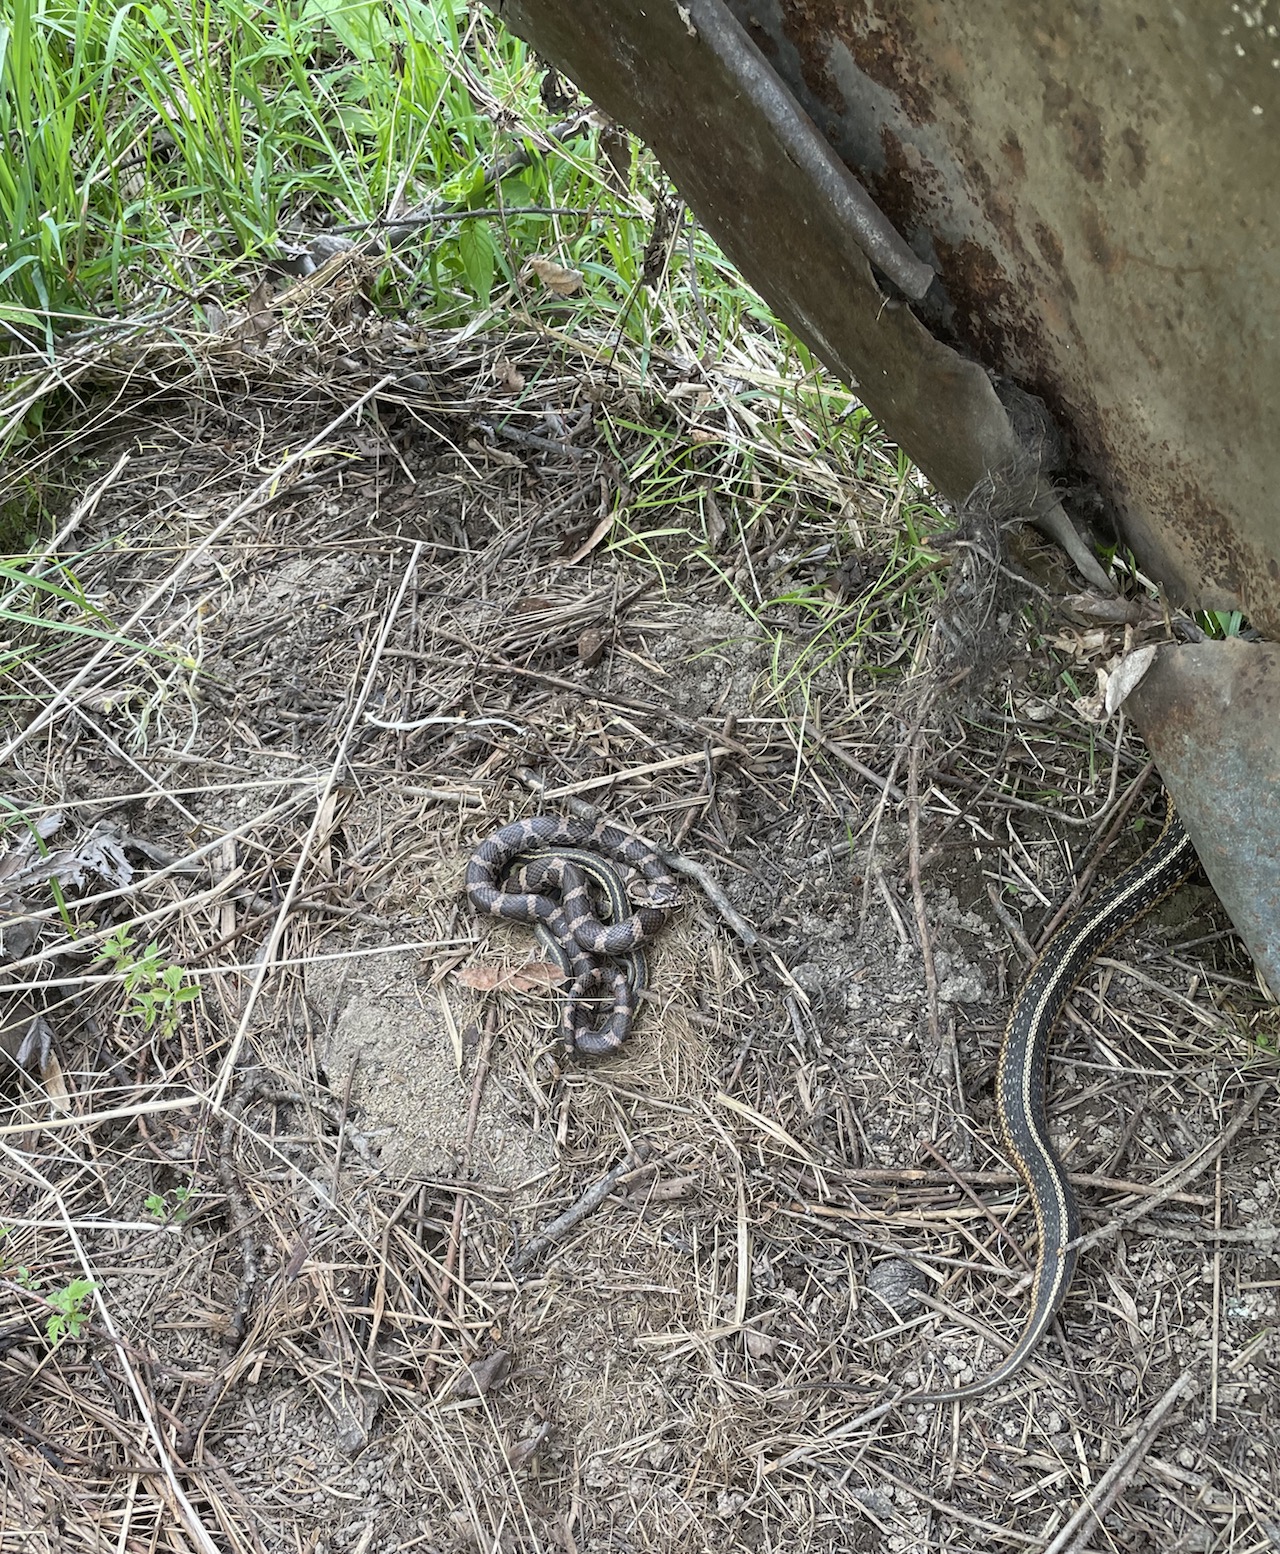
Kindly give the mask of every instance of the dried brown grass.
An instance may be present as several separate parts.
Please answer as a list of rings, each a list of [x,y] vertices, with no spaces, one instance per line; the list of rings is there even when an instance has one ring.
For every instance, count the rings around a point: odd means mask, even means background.
[[[965,1408],[867,1412],[899,1386],[985,1369],[1019,1318],[1014,1181],[991,1147],[989,1069],[1012,964],[999,917],[1059,895],[1078,842],[1099,834],[1142,776],[1141,752],[1093,727],[1063,698],[1037,646],[1002,716],[960,724],[940,701],[911,728],[888,672],[924,658],[929,576],[892,583],[898,489],[862,484],[799,416],[766,426],[737,388],[766,369],[745,359],[705,375],[705,393],[642,400],[631,367],[589,363],[545,331],[505,341],[409,339],[361,322],[358,286],[313,306],[307,329],[256,318],[188,358],[166,345],[84,368],[106,397],[82,425],[75,508],[58,546],[136,647],[72,639],[18,670],[9,794],[28,816],[61,809],[71,842],[103,815],[117,825],[136,877],[57,905],[28,891],[39,945],[4,974],[41,1003],[55,1035],[66,1100],[24,1081],[0,1126],[8,1221],[0,1330],[1,1550],[148,1549],[1264,1549],[1280,1526],[1270,1333],[1279,1281],[1266,1237],[1213,1242],[1213,1227],[1272,1218],[1280,1186],[1263,1133],[1238,1132],[1229,1148],[1086,1258],[1060,1343],[1001,1394]],[[1073,1010],[1055,1109],[1096,1225],[1155,1198],[1161,1178],[1225,1131],[1246,1094],[1262,1129],[1270,1095],[1254,1088],[1266,1018],[1203,890],[1185,896],[1182,950],[1106,959]],[[614,1063],[576,1066],[556,1052],[554,1000],[501,988],[477,1000],[454,973],[530,953],[520,934],[471,920],[458,893],[468,846],[517,812],[586,800],[704,864],[724,900],[689,881],[633,1045]],[[715,454],[657,519],[702,541],[657,544],[658,574],[628,541],[625,456],[645,454],[644,418]],[[90,953],[122,922],[200,979],[202,998],[169,1038],[145,1029]],[[813,555],[863,605],[833,626],[786,602]],[[83,1334],[49,1345],[47,1298],[76,1277],[96,1285]],[[743,457],[791,498],[755,521],[733,501],[732,464]],[[188,1216],[162,1225],[143,1201],[192,1187]],[[1086,1513],[1111,1464],[1118,1494],[1099,1525]],[[765,579],[754,620],[725,591]],[[538,389],[510,403],[512,373]]]

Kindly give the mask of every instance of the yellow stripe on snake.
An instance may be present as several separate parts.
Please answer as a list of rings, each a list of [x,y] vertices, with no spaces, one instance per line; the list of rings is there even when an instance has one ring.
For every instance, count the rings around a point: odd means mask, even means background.
[[[908,1394],[901,1403],[944,1402],[976,1397],[1010,1378],[1025,1364],[1046,1333],[1065,1296],[1075,1270],[1079,1217],[1074,1190],[1049,1137],[1045,1099],[1045,1073],[1050,1033],[1070,993],[1092,960],[1191,874],[1198,863],[1195,851],[1170,801],[1159,840],[1126,872],[1054,933],[1036,961],[1017,996],[1002,1041],[996,1083],[997,1121],[1004,1150],[1027,1188],[1037,1230],[1029,1315],[1014,1348],[994,1370],[971,1383],[942,1391]]]

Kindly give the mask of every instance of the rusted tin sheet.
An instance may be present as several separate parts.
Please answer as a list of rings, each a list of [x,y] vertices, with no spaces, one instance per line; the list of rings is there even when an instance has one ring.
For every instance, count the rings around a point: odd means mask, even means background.
[[[1232,640],[1161,648],[1150,670],[1126,701],[1171,792],[1212,884],[1274,994],[1280,998],[1280,737],[1280,645]]]
[[[649,140],[701,219],[778,313],[859,391],[877,416],[947,493],[959,498],[1010,454],[1010,430],[979,363],[1045,399],[1068,436],[1075,469],[1093,485],[1096,506],[1180,602],[1242,608],[1265,632],[1280,634],[1280,441],[1276,425],[1280,387],[1280,34],[1266,6],[1026,5],[1024,0],[974,0],[962,7],[927,0],[732,0],[738,28],[722,0],[511,0],[501,12],[605,108]],[[857,198],[831,199],[833,171],[801,156],[779,110],[776,77],[915,253],[938,272],[922,299],[894,281],[880,258],[874,275],[850,217]]]

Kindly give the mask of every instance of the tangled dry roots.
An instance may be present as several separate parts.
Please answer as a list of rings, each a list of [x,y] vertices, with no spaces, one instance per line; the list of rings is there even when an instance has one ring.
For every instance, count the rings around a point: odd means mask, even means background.
[[[1006,381],[998,381],[995,389],[1005,407],[1021,451],[1012,464],[988,474],[957,509],[956,528],[947,543],[953,554],[947,590],[936,614],[930,662],[938,681],[957,689],[966,701],[982,700],[991,683],[1022,648],[1022,634],[1017,628],[1017,611],[1032,585],[1007,564],[1004,535],[1013,525],[1034,521],[1059,499],[1054,481],[1063,464],[1065,453],[1060,433],[1044,403]]]

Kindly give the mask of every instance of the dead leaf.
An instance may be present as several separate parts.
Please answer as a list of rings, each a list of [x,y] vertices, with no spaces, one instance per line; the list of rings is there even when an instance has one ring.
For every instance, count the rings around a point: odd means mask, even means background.
[[[614,122],[603,125],[599,133],[598,144],[608,164],[607,180],[616,191],[626,197],[629,191],[632,156],[631,140],[629,134]]]
[[[588,556],[609,533],[614,523],[615,513],[611,511],[604,516],[597,524],[588,538],[578,550],[568,558],[566,564],[571,566],[577,564]]]
[[[456,974],[457,984],[481,992],[501,990],[523,993],[532,993],[558,988],[565,980],[563,970],[553,962],[531,961],[519,967],[511,968],[487,965],[475,965],[460,969]]]
[[[523,469],[525,464],[517,455],[482,443],[477,438],[469,438],[466,445],[468,450],[484,458],[490,463],[504,468]]]
[[[10,879],[25,869],[33,852],[39,852],[38,843],[46,840],[60,829],[64,819],[63,812],[55,810],[28,824],[29,828],[22,835],[21,839],[0,858],[0,880]]]
[[[506,1453],[508,1465],[513,1468],[518,1467],[532,1456],[550,1433],[551,1427],[550,1421],[544,1421],[533,1435],[523,1439],[507,1449]]]
[[[1088,723],[1101,724],[1106,718],[1107,674],[1105,670],[1099,667],[1095,669],[1096,691],[1092,696],[1084,695],[1072,698],[1070,704],[1079,717]]]
[[[712,490],[709,488],[704,492],[703,499],[704,519],[709,549],[714,553],[719,550],[722,541],[727,531],[727,523]]]
[[[579,635],[576,646],[579,660],[584,667],[592,668],[599,664],[604,654],[605,636],[598,628],[592,627],[586,629]]]
[[[118,688],[97,690],[85,696],[83,704],[88,711],[105,715],[128,706],[140,700],[142,696],[142,688],[135,686],[125,686]]]
[[[652,288],[660,283],[670,255],[672,235],[675,227],[676,209],[674,202],[666,198],[659,198],[653,210],[653,226],[642,258],[641,279],[643,284]]]
[[[653,1202],[673,1202],[688,1199],[701,1185],[701,1177],[697,1175],[687,1175],[682,1177],[669,1179],[646,1185],[642,1183],[631,1196]]]
[[[21,899],[16,896],[0,896],[0,964],[24,959],[35,945],[40,929],[38,921],[23,914]]]
[[[1104,630],[1095,628],[1081,631],[1059,631],[1053,641],[1053,645],[1061,651],[1070,655],[1077,660],[1084,660],[1106,650],[1108,635]]]
[[[45,1019],[25,998],[15,997],[0,1010],[0,1051],[6,1070],[10,1063],[15,1067],[30,1073],[40,1073],[48,1062],[52,1049],[52,1033]]]
[[[313,855],[318,873],[325,879],[334,879],[332,839],[339,796],[339,791],[335,788],[326,795],[313,824],[313,833],[316,838]]]
[[[42,854],[38,844],[61,825],[61,814],[53,814],[45,817],[0,861],[0,877],[12,886],[28,881],[46,882],[54,878],[63,887],[78,888],[83,885],[87,874],[94,873],[110,885],[127,886],[133,880],[133,869],[123,852],[124,836],[113,821],[101,821],[71,846]]]
[[[1064,609],[1069,612],[1106,623],[1137,625],[1142,618],[1143,610],[1137,601],[1127,600],[1120,596],[1103,596],[1092,593],[1081,593],[1064,597],[1061,602]]]
[[[70,1094],[62,1067],[56,1054],[51,1050],[41,1068],[40,1079],[46,1096],[53,1111],[66,1116],[71,1110]]]
[[[558,296],[567,297],[574,295],[582,289],[583,278],[580,272],[562,266],[554,261],[539,257],[533,257],[528,262],[528,267],[542,282],[544,286]]]
[[[123,852],[124,837],[113,822],[105,821],[99,823],[73,847],[61,850],[42,862],[49,876],[56,873],[60,883],[77,888],[83,885],[87,874],[92,873],[111,885],[124,886],[132,882],[134,872]]]
[[[522,391],[526,385],[526,379],[518,370],[513,362],[504,357],[499,359],[494,365],[493,372],[494,379],[500,387],[514,393]]]
[[[747,1350],[750,1356],[755,1359],[769,1358],[775,1354],[777,1347],[777,1339],[749,1329],[745,1335],[745,1342]]]
[[[1114,714],[1148,671],[1156,656],[1156,646],[1148,644],[1124,656],[1107,680],[1105,690],[1105,703],[1107,714]]]
[[[271,334],[276,324],[276,313],[272,305],[273,297],[272,286],[264,279],[255,289],[248,299],[246,306],[247,315],[246,322],[248,329],[258,336],[259,341],[265,341]]]

